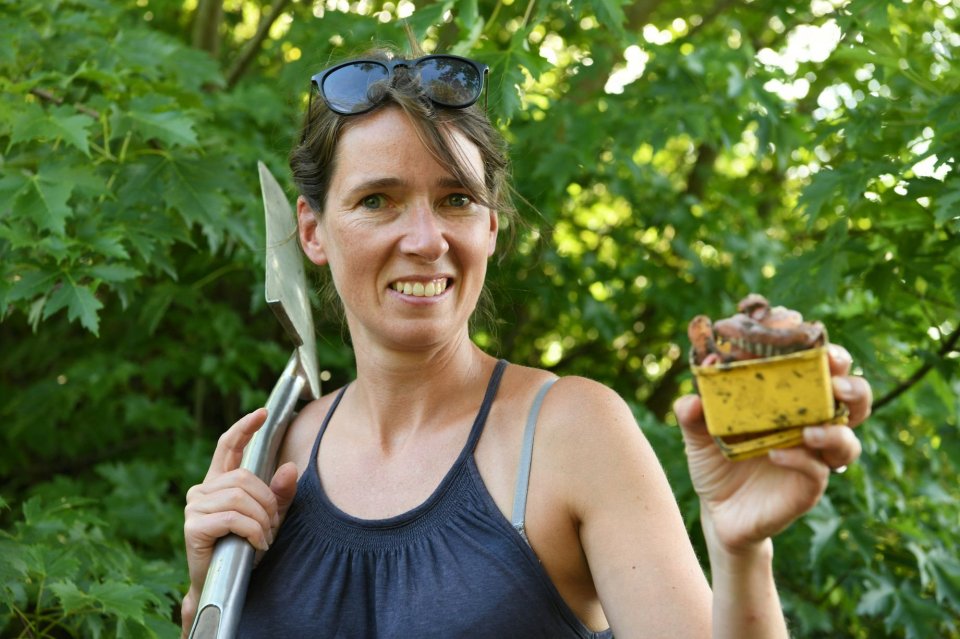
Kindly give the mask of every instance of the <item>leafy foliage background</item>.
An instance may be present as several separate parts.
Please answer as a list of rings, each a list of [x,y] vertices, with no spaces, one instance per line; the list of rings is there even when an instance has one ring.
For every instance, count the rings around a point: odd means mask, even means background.
[[[0,637],[177,637],[178,600],[186,584],[181,529],[183,494],[202,477],[219,431],[264,401],[290,349],[262,299],[262,215],[254,163],[261,158],[285,181],[285,159],[313,72],[378,40],[404,43],[397,16],[405,16],[428,49],[470,55],[490,64],[489,108],[512,142],[516,185],[526,220],[494,266],[491,283],[498,318],[475,333],[478,344],[514,361],[602,380],[626,396],[668,472],[697,547],[703,543],[670,402],[692,388],[685,358],[684,325],[696,313],[724,316],[751,290],[823,320],[875,386],[875,415],[860,430],[866,453],[812,513],[777,539],[776,567],[783,600],[797,637],[960,637],[958,350],[960,295],[960,81],[956,0],[692,2],[688,0],[459,1],[121,0],[0,0]],[[339,324],[320,322],[320,356],[330,389],[352,377],[352,361]],[[804,48],[799,42],[815,28],[824,37]]]

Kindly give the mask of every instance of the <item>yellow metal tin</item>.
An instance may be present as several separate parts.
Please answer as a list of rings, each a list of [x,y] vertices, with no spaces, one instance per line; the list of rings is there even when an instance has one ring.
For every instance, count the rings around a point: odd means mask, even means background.
[[[725,455],[731,459],[743,459],[764,453],[772,448],[795,446],[802,441],[801,428],[808,425],[845,422],[845,416],[837,412],[831,385],[827,348],[823,346],[786,355],[693,368],[702,402],[708,430],[717,440]]]

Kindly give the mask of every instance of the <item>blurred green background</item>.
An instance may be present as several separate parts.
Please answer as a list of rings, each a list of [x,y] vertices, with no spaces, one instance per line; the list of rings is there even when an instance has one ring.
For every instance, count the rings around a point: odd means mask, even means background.
[[[497,312],[474,333],[481,347],[513,361],[593,377],[615,388],[627,399],[669,474],[696,547],[705,555],[671,401],[692,388],[686,357],[685,323],[696,313],[724,317],[751,290],[823,321],[875,387],[874,415],[861,429],[864,459],[831,485],[821,505],[777,539],[776,570],[786,611],[796,637],[960,637],[960,508],[958,415],[960,310],[960,34],[960,1],[720,0],[305,1],[267,0],[0,0],[0,637],[176,637],[180,597],[187,583],[181,527],[185,491],[202,477],[219,432],[264,401],[291,348],[263,300],[263,227],[255,162],[263,159],[289,189],[285,160],[314,72],[379,40],[405,46],[401,22],[409,22],[428,50],[468,55],[490,64],[489,110],[511,143],[518,202],[525,221],[493,262],[489,285]],[[318,313],[319,353],[327,391],[351,378],[353,362],[337,319]]]

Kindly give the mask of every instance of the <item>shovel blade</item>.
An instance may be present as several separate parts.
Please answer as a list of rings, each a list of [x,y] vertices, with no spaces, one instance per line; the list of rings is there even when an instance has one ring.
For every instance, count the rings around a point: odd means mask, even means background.
[[[298,349],[300,372],[306,380],[302,393],[301,399],[314,399],[320,397],[320,385],[313,318],[309,298],[303,259],[299,244],[296,219],[285,193],[270,171],[262,162],[258,163],[264,206],[266,227],[266,256],[265,295],[266,301]]]

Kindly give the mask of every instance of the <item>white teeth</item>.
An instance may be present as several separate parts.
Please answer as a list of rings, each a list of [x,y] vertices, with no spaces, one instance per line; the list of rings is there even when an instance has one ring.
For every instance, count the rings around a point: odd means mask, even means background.
[[[425,283],[421,282],[396,282],[391,286],[396,291],[405,295],[410,295],[418,297],[432,297],[440,294],[446,290],[447,286],[447,278],[442,278]]]

